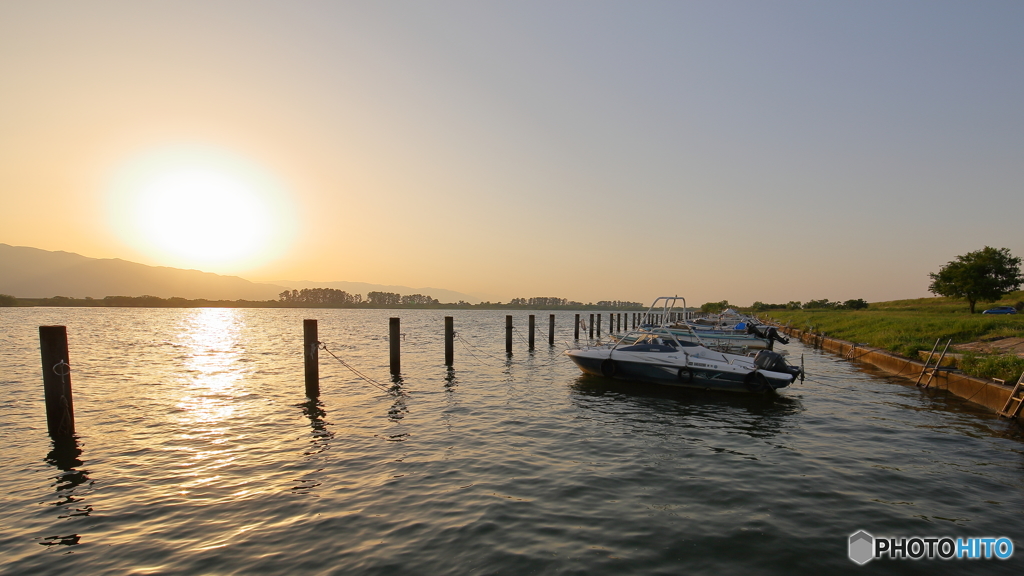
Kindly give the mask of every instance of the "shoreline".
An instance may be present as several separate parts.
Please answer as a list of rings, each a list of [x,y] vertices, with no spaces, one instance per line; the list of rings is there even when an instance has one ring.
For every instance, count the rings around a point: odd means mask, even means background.
[[[929,372],[925,372],[925,363],[898,355],[883,349],[860,344],[794,328],[788,328],[776,322],[770,322],[784,334],[817,348],[837,354],[850,360],[861,361],[872,365],[892,375],[910,379],[920,379],[922,387],[928,380]],[[937,370],[926,388],[945,390],[965,400],[985,407],[996,413],[1002,410],[1013,389],[1013,385],[1001,384],[996,381],[967,375],[949,370]],[[1010,420],[1020,423],[1023,413]]]
[[[450,310],[523,310],[564,311],[583,310],[587,311],[642,312],[646,311],[648,307],[619,307],[594,304],[585,304],[574,306],[535,306],[515,304],[491,303],[467,304],[448,303],[430,304],[327,304],[291,303],[274,300],[263,301],[168,298],[141,296],[143,297],[109,297],[102,299],[83,299],[59,297],[49,298],[17,298],[18,304],[14,306],[0,306],[0,308],[52,308],[56,307],[77,308],[260,308],[305,309],[387,309],[402,310],[425,309]]]

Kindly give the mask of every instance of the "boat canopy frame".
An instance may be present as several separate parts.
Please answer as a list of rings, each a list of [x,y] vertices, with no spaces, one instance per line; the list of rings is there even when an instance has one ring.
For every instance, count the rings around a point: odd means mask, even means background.
[[[679,310],[678,302],[682,302],[683,321],[687,320],[688,310],[685,298],[675,294],[675,296],[658,296],[642,316],[639,324],[640,328],[632,329],[614,343],[612,350],[619,349],[619,345],[628,340],[631,335],[650,336],[666,339],[666,336],[674,342],[677,349],[683,350],[685,355],[685,346],[670,328],[670,324],[675,321],[670,320],[671,314]],[[707,348],[707,346],[689,323],[684,322],[687,329],[694,338],[699,346]],[[643,326],[649,326],[654,327],[653,319],[655,314],[661,314],[661,319],[657,334],[649,329],[644,329]]]

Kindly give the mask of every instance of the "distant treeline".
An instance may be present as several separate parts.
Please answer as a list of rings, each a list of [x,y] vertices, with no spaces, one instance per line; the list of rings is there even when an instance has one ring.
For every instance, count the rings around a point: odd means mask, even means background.
[[[862,299],[848,300],[843,302],[823,300],[812,300],[805,303],[798,301],[791,301],[785,304],[767,304],[756,300],[749,308],[732,305],[727,300],[705,303],[700,307],[700,311],[706,313],[719,313],[726,309],[731,308],[741,311],[760,312],[774,310],[802,310],[825,309],[839,310],[843,309],[852,310],[868,309],[869,303]]]
[[[579,310],[646,309],[641,303],[618,301],[603,301],[585,304],[561,298],[540,297],[536,298],[517,298],[507,304],[487,302],[473,304],[463,301],[455,303],[442,303],[428,295],[415,294],[409,295],[387,292],[369,292],[365,298],[359,294],[350,294],[345,291],[327,288],[300,289],[281,292],[278,300],[267,300],[263,301],[191,299],[176,297],[165,298],[154,296],[108,296],[101,299],[58,296],[47,298],[21,298],[0,294],[0,306],[102,307],[196,308],[201,307],[274,308],[424,308],[449,309],[575,309]]]
[[[752,305],[751,310],[755,312],[771,310],[790,310],[835,309],[859,310],[868,308],[869,303],[862,299],[853,299],[841,302],[837,301],[830,301],[827,299],[813,300],[804,303],[797,301],[791,301],[786,304],[767,304],[757,301]]]
[[[646,308],[643,304],[638,302],[618,301],[600,301],[595,304],[591,303],[586,304],[576,301],[571,301],[565,298],[551,297],[534,297],[532,298],[515,298],[510,301],[510,306],[516,306],[532,308],[555,308],[559,307],[568,308],[580,308],[590,306],[594,306],[602,308]]]
[[[312,288],[299,290],[287,290],[280,293],[279,300],[284,303],[291,304],[354,306],[365,304],[372,307],[377,306],[412,305],[438,305],[441,303],[429,295],[425,296],[420,294],[404,295],[397,293],[374,291],[368,292],[365,302],[361,294],[350,294],[346,291],[328,288]]]
[[[451,309],[471,308],[482,309],[563,309],[586,310],[646,310],[647,306],[637,302],[612,300],[586,304],[557,297],[514,298],[507,304],[486,302],[472,304],[462,301],[455,303],[442,303],[428,295],[402,295],[398,293],[373,291],[365,296],[331,288],[312,288],[299,290],[287,290],[280,293],[279,299],[266,301],[187,299],[178,297],[164,298],[153,296],[110,296],[100,299],[87,297],[81,299],[59,296],[48,298],[18,298],[0,293],[0,307],[23,306],[104,307],[152,307],[175,308],[213,307],[263,308],[428,308]],[[823,299],[805,302],[791,301],[785,304],[768,304],[758,301],[748,308],[730,304],[727,300],[706,303],[698,309],[706,313],[717,313],[729,308],[745,311],[840,309],[858,310],[868,308],[868,303],[864,299],[849,300],[842,302]]]

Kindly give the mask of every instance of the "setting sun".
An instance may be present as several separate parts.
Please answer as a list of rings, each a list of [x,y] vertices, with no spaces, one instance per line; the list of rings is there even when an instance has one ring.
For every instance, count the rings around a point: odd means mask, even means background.
[[[290,234],[289,211],[278,186],[268,174],[247,162],[222,151],[206,148],[167,148],[148,153],[127,163],[118,176],[113,188],[111,212],[115,227],[121,237],[135,248],[169,265],[224,270],[240,270],[264,263],[280,253]]]

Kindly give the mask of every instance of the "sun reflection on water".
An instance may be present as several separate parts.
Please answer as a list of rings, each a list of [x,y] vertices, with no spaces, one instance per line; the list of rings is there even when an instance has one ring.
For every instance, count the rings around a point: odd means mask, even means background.
[[[182,495],[224,483],[221,470],[235,462],[242,456],[235,448],[237,436],[230,425],[238,409],[238,398],[245,395],[244,378],[246,370],[241,362],[244,351],[241,340],[244,323],[241,310],[234,309],[197,309],[183,318],[178,332],[184,353],[181,357],[181,394],[176,404],[176,417],[180,432],[176,448],[191,455],[181,463],[190,478],[179,486]]]

